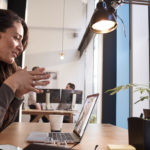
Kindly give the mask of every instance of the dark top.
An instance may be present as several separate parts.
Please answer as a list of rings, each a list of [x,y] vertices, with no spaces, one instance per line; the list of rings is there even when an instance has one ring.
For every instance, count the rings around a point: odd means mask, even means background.
[[[0,87],[0,131],[1,131],[5,128],[11,123],[14,121],[18,113],[19,108],[21,104],[23,101],[23,99],[21,100],[15,97],[14,93],[10,87],[5,84],[2,84]]]

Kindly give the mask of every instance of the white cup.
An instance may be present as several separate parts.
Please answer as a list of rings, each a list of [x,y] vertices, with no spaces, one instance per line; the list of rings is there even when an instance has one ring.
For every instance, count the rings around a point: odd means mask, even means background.
[[[50,124],[51,130],[51,132],[61,132],[62,129],[63,119],[64,116],[62,115],[49,115]]]
[[[46,110],[46,103],[42,103],[42,110]]]

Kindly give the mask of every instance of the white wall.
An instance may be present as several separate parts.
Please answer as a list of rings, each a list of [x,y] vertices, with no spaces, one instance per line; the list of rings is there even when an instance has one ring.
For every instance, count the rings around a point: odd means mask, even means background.
[[[86,51],[80,59],[79,55],[79,51],[77,50],[80,43],[83,35],[90,20],[94,10],[94,0],[88,0],[88,6],[80,0],[66,0],[65,12],[64,29],[64,48],[65,58],[62,62],[59,58],[59,54],[62,49],[62,43],[63,13],[63,0],[28,0],[27,13],[27,23],[30,30],[29,45],[25,53],[25,64],[30,71],[33,66],[41,66],[45,67],[49,71],[56,71],[58,74],[58,88],[64,88],[69,81],[75,83],[77,89],[83,90],[83,98],[90,94],[93,94],[93,39],[87,48]],[[77,37],[73,37],[74,33],[77,33]],[[101,107],[99,103],[97,107]],[[102,39],[100,41],[102,44]]]
[[[149,82],[149,38],[148,19],[148,6],[146,6],[132,5],[132,22],[131,26],[132,36],[131,40],[132,42],[132,59],[131,57],[132,63],[132,75],[131,75],[133,84],[134,83],[141,84],[148,84]],[[135,100],[136,102],[139,97],[139,94],[133,93],[133,95],[132,100],[133,98],[132,116],[136,116],[139,117],[142,112],[143,114],[143,108],[149,108],[149,102],[147,101],[137,103],[139,104],[134,104]]]
[[[86,49],[86,50],[83,54],[85,58],[85,96],[90,95],[88,94],[99,93],[100,95],[98,101],[93,113],[95,115],[97,115],[97,123],[100,123],[101,121],[101,117],[102,97],[102,69],[103,63],[102,65],[103,59],[102,61],[103,53],[103,36],[101,35],[97,35],[97,39],[95,47],[95,49],[98,49],[97,54],[97,56],[95,58],[97,61],[97,82],[95,86],[96,88],[94,92],[94,71],[93,73],[94,66],[94,37],[91,41]],[[94,11],[95,5],[94,1],[92,0],[88,0],[87,15],[87,24],[88,24]],[[97,88],[96,86],[97,84]]]
[[[7,0],[0,0],[0,8],[3,9],[7,9],[7,2],[8,4]]]
[[[93,93],[93,40],[92,38],[89,44],[86,49],[86,51],[82,54],[85,55],[85,96],[86,96]],[[93,0],[88,0],[87,11],[87,23],[86,28],[87,26],[88,25],[94,10],[95,6],[95,4]]]
[[[62,36],[63,23],[63,10],[64,0],[28,0],[27,13],[27,23],[29,27],[30,33],[29,40],[29,44],[27,49],[25,53],[25,64],[30,71],[33,66],[40,66],[44,67],[49,71],[56,71],[58,74],[58,88],[64,88],[68,82],[72,82],[76,84],[76,89],[84,90],[84,59],[80,59],[79,54],[78,47],[80,43],[83,33],[83,26],[85,26],[86,20],[86,5],[80,0],[65,0],[65,7],[64,30],[64,35]],[[63,44],[64,46],[65,59],[63,61],[59,59],[59,54],[62,50],[62,37],[65,39]],[[74,37],[74,33],[77,33],[77,37]]]
[[[63,24],[63,10],[64,0],[27,0],[27,23],[29,27],[29,44],[25,53],[24,66],[28,66],[28,71],[34,66],[38,66],[45,67],[47,71],[54,71],[58,73],[58,81],[57,88],[64,88],[69,81],[75,83],[77,90],[84,90],[84,81],[85,83],[84,76],[85,67],[84,61],[85,57],[80,58],[78,48],[85,30],[86,18],[86,5],[80,0],[65,0],[65,8],[64,27]],[[59,59],[59,55],[62,50],[62,37],[64,42],[63,50],[65,54],[65,58],[63,61]],[[76,107],[81,110],[81,105]],[[64,29],[64,35],[63,32],[63,27]],[[75,120],[79,117],[77,116]],[[76,36],[73,34],[76,33]],[[83,97],[84,99],[84,92]]]

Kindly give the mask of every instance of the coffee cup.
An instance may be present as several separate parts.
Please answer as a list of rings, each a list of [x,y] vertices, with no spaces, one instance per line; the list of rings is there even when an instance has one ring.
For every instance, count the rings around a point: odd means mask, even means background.
[[[64,116],[62,115],[49,115],[50,124],[51,132],[61,132],[62,129],[63,119]]]
[[[43,110],[46,110],[46,103],[42,103],[41,107],[42,105],[41,109]]]

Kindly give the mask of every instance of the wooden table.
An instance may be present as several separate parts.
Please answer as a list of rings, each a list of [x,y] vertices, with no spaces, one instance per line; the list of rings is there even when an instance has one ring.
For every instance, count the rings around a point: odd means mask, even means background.
[[[60,115],[69,116],[69,122],[72,123],[73,121],[73,115],[77,113],[77,111],[72,111],[74,110],[70,111],[72,110],[43,110],[29,109],[25,109],[27,110],[22,110],[22,114],[31,115],[36,115],[36,118],[31,122],[39,122],[40,118],[42,118],[44,115],[49,121],[49,116],[48,115],[52,114],[56,114]]]
[[[108,124],[104,124],[100,125],[96,124],[89,124],[84,135],[82,141],[81,139],[81,143],[76,146],[75,149],[80,150],[94,150],[95,145],[99,144],[99,149],[96,150],[107,150],[107,144],[128,144],[128,133],[126,129],[124,129]],[[26,139],[29,134],[34,131],[49,132],[50,128],[50,127],[49,123],[27,123],[24,122],[20,123],[14,123],[12,124],[0,133],[0,144],[10,144],[16,146],[22,147],[23,148],[29,144],[29,143],[26,142]],[[63,125],[63,132],[71,132],[74,126],[74,124],[68,123],[64,124]]]

